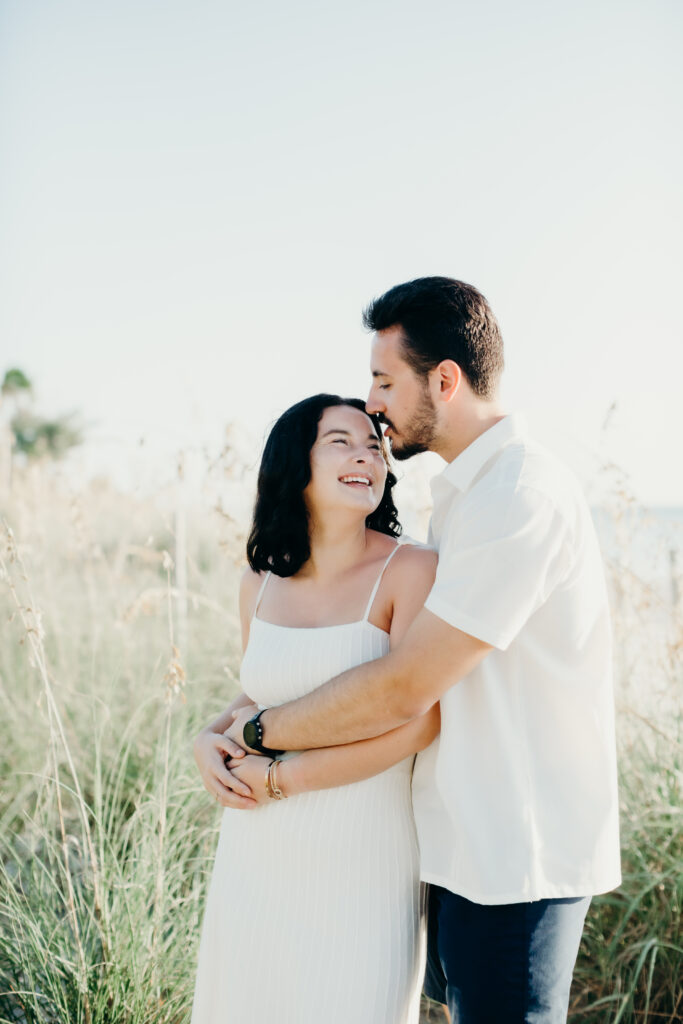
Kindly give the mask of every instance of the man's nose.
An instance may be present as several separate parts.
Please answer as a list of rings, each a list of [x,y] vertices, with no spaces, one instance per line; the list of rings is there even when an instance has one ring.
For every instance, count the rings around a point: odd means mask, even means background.
[[[366,402],[366,412],[369,414],[376,414],[385,410],[385,406],[376,396],[373,389],[371,389]]]

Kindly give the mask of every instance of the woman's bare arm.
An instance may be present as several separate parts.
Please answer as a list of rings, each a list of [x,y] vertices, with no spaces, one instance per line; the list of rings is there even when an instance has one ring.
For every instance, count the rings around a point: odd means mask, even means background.
[[[220,715],[200,731],[194,742],[193,753],[205,787],[222,805],[245,808],[254,806],[250,788],[247,782],[239,779],[226,767],[224,760],[226,754],[235,759],[241,757],[243,752],[239,745],[224,734],[233,721],[233,712],[252,703],[250,698],[242,691]],[[243,575],[240,587],[240,614],[243,652],[247,647],[252,611],[260,584],[259,576],[247,569]]]
[[[204,732],[222,733],[229,728],[234,719],[233,712],[248,705],[252,705],[252,701],[242,690],[238,695],[225,710],[221,712],[219,716],[201,730]]]
[[[278,769],[278,781],[287,796],[298,793],[344,785],[368,778],[388,769],[405,758],[422,750],[430,744],[438,734],[440,726],[440,706],[438,701],[427,713],[407,724],[373,739],[327,748],[305,751],[283,761]]]

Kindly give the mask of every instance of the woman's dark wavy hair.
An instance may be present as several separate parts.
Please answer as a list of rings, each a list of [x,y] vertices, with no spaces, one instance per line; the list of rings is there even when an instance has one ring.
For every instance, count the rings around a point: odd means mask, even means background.
[[[318,394],[297,403],[281,415],[271,430],[266,443],[259,471],[253,519],[247,545],[247,560],[254,571],[270,570],[280,577],[293,576],[310,557],[309,519],[303,493],[311,478],[310,452],[317,437],[318,424],[325,409],[338,406],[349,406],[360,410],[368,416],[381,443],[384,456],[388,460],[380,423],[376,416],[366,412],[363,400],[327,394]],[[402,530],[391,493],[397,479],[389,468],[381,503],[366,519],[366,526],[388,535],[399,536]]]

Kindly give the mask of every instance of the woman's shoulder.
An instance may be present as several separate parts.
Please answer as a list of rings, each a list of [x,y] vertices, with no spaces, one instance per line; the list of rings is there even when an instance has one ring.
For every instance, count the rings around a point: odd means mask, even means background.
[[[431,590],[435,577],[438,557],[435,550],[422,543],[402,540],[398,545],[385,573],[386,581],[383,589],[385,610],[391,623],[392,635],[396,635],[395,630],[398,623],[403,622],[403,628],[417,613]]]
[[[438,553],[434,548],[408,538],[402,538],[398,545],[398,549],[392,560],[394,571],[403,574],[419,573],[426,575],[435,575],[438,559]]]
[[[396,585],[405,585],[406,579],[427,578],[433,578],[436,571],[438,556],[435,549],[411,538],[402,536],[398,539],[386,535],[383,539],[383,558],[388,556],[392,559],[387,566],[386,571],[387,581],[393,580]]]
[[[261,586],[266,576],[266,572],[253,570],[248,564],[243,571],[240,579],[239,594],[240,613],[248,619],[250,619]]]
[[[264,571],[253,570],[249,564],[243,570],[240,581],[240,589],[251,590],[257,589],[265,578],[266,574]]]
[[[402,549],[414,551],[418,551],[436,554],[436,549],[428,545],[417,540],[406,534],[402,534],[398,537],[375,530],[371,528],[367,528],[367,533],[373,537],[377,545],[377,550],[384,552],[385,555],[389,555],[396,549]],[[396,557],[399,557],[397,550]]]

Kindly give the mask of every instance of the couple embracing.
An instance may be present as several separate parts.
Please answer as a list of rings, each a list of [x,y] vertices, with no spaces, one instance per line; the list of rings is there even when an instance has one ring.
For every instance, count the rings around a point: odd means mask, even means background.
[[[195,739],[195,757],[206,788],[225,807],[202,930],[191,1024],[224,1024],[255,1019],[289,1024],[416,1024],[421,986],[460,1024],[558,1024],[566,1019],[571,979],[590,897],[619,885],[620,873],[610,625],[601,560],[589,509],[572,474],[526,434],[522,418],[504,413],[497,394],[504,352],[499,327],[486,300],[473,286],[435,276],[395,286],[364,312],[373,340],[368,401],[319,394],[288,409],[273,427],[264,450],[240,596],[243,648],[240,696]],[[431,449],[448,464],[432,482],[433,510],[427,546],[401,539],[386,439],[396,460]],[[426,909],[427,965],[422,961]]]

